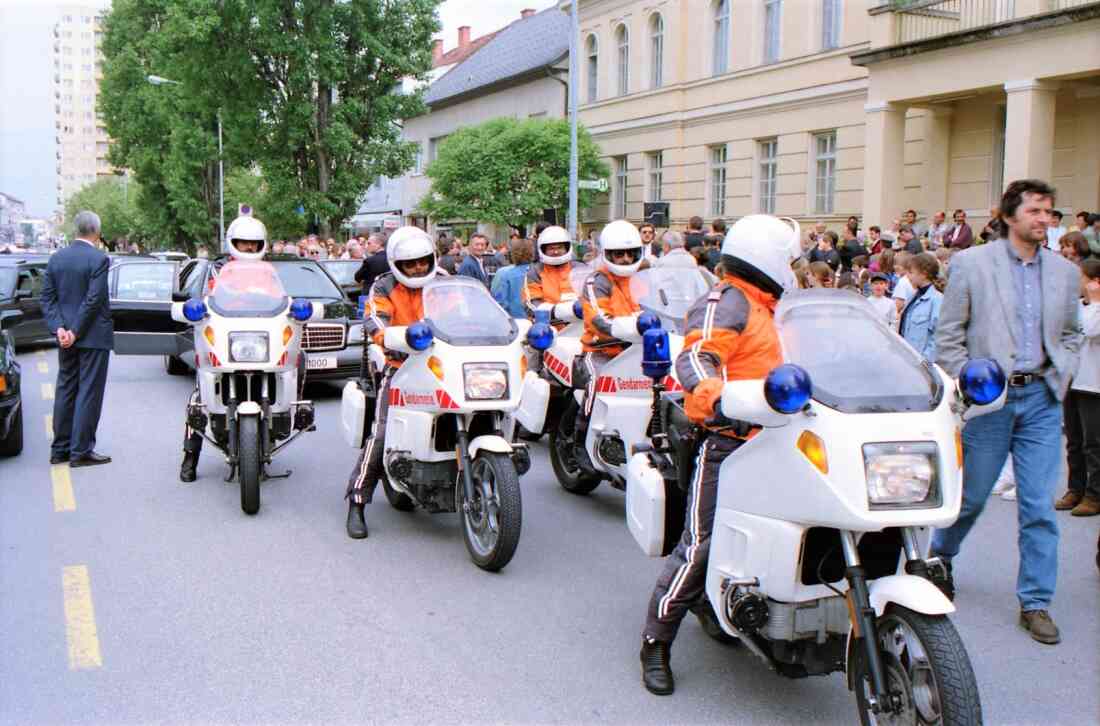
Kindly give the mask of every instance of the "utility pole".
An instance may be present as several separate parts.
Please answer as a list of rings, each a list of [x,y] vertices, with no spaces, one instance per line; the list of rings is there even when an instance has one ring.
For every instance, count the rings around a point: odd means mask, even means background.
[[[569,98],[570,132],[569,206],[567,221],[569,234],[575,243],[578,239],[578,122],[577,117],[579,64],[578,51],[579,21],[578,16],[578,0],[571,0],[570,6],[571,24],[569,50],[569,84],[568,88]]]
[[[223,253],[227,252],[225,240],[224,187],[224,163],[222,131],[221,111],[219,107],[217,114],[218,129],[219,177],[219,220],[220,246]]]

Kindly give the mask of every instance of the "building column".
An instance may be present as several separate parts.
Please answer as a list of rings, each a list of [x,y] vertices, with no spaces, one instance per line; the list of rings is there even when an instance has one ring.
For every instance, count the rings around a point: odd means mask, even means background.
[[[1092,88],[1079,88],[1076,95],[1077,99],[1076,111],[1077,117],[1075,160],[1075,193],[1072,199],[1074,210],[1083,209],[1100,209],[1100,134],[1096,133],[1097,119],[1100,119],[1100,91]]]
[[[1007,97],[1005,142],[1004,181],[1005,187],[1014,180],[1033,178],[1051,182],[1052,178],[1057,84],[1030,79],[1018,81],[1011,81],[1004,84]]]
[[[929,220],[936,211],[945,211],[947,219],[951,219],[952,210],[947,209],[950,179],[950,148],[953,107],[949,105],[932,106],[926,110],[926,150],[922,172],[925,195],[925,210]]]
[[[878,102],[865,105],[865,152],[863,194],[863,226],[878,225],[885,227],[901,213],[904,184],[905,107],[897,104]]]

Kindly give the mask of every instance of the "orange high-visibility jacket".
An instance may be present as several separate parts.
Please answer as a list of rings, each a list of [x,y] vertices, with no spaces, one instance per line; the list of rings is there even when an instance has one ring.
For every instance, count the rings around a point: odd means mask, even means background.
[[[391,325],[408,326],[424,318],[422,295],[422,288],[409,288],[398,282],[393,273],[386,273],[376,279],[370,290],[369,302],[364,323],[366,336],[376,345],[384,345],[384,336],[385,328]],[[404,359],[403,355],[386,350],[387,365],[399,367]]]
[[[571,262],[560,265],[546,265],[542,263],[536,263],[529,267],[525,280],[523,295],[528,317],[533,318],[538,306],[545,303],[556,304],[562,302],[564,295],[576,293],[572,288],[570,276],[573,268]]]
[[[596,350],[610,356],[616,356],[627,347],[628,343],[614,338],[611,334],[612,318],[632,315],[641,311],[631,294],[629,277],[620,277],[610,273],[606,268],[602,267],[588,278],[583,296],[584,320],[584,333],[582,337],[582,347],[587,352]]]

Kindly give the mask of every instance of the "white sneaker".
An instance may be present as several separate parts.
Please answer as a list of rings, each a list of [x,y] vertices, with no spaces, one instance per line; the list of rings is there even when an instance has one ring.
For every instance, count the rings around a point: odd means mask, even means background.
[[[1017,488],[1014,482],[1000,493],[1000,497],[1004,500],[1009,501],[1017,501]]]
[[[1016,486],[1014,476],[1014,472],[1010,457],[1003,467],[992,491],[993,494],[1002,495]]]

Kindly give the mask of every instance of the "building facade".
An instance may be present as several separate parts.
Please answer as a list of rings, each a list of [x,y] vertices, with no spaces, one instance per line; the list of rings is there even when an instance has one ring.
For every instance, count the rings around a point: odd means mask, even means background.
[[[1059,208],[1100,208],[1100,161],[1097,96],[1100,85],[1100,3],[1077,0],[898,0],[890,3],[867,0],[579,0],[580,117],[602,149],[612,170],[609,195],[581,221],[592,227],[619,216],[641,222],[645,201],[669,201],[672,224],[683,224],[692,216],[733,218],[759,211],[840,226],[849,215],[859,215],[866,224],[891,224],[905,208],[916,208],[922,218],[940,210],[965,209],[973,222],[982,223],[1008,180],[1030,175],[1050,179],[1060,188]]]
[[[420,226],[432,232],[459,224],[476,224],[479,220],[431,220],[416,207],[430,190],[430,180],[424,172],[435,158],[440,144],[450,134],[462,127],[476,125],[495,118],[564,118],[567,108],[569,17],[556,8],[540,11],[523,10],[520,18],[499,31],[482,47],[433,82],[424,96],[429,112],[405,122],[404,137],[418,145],[419,150],[414,169],[402,179],[406,223]],[[481,223],[478,230],[491,236],[506,236],[506,231]]]
[[[98,177],[112,175],[114,171],[107,159],[109,144],[105,123],[97,111],[99,85],[103,75],[101,45],[103,33],[101,23],[103,10],[90,5],[63,5],[57,10],[59,19],[53,30],[53,48],[56,138],[57,142],[57,205],[62,208],[66,199],[83,186],[95,181]]]
[[[14,244],[22,239],[22,232],[19,227],[26,217],[26,210],[24,202],[10,195],[0,192],[0,244],[7,245]]]

